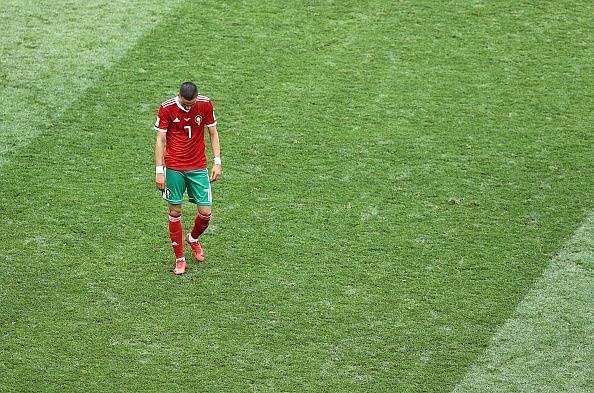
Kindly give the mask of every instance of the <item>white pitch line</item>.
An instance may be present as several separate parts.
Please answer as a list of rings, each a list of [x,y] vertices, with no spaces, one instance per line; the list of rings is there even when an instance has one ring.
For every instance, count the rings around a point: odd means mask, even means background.
[[[451,393],[485,392],[576,392],[594,392],[594,212],[591,212],[582,225],[564,247],[520,304],[514,313],[497,332],[484,353]]]

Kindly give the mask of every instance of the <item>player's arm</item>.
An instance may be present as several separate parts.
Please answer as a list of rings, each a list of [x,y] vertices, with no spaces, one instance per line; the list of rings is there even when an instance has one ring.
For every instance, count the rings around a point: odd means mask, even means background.
[[[210,181],[216,181],[221,177],[222,171],[220,155],[220,145],[218,133],[216,125],[212,125],[207,127],[209,133],[211,145],[212,150],[214,158],[214,163],[213,167],[211,171]]]
[[[155,180],[156,186],[159,190],[163,191],[165,188],[164,162],[164,152],[166,141],[166,132],[156,131],[155,153],[155,157],[156,175]]]

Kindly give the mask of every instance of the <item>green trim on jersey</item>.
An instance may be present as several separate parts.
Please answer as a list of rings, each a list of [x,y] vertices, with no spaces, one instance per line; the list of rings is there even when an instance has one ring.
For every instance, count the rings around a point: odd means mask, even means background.
[[[163,193],[163,197],[169,204],[176,205],[182,204],[185,191],[187,190],[189,201],[200,206],[212,206],[212,195],[209,177],[207,169],[181,171],[177,171],[172,169],[166,168],[165,172],[166,182],[166,187]]]

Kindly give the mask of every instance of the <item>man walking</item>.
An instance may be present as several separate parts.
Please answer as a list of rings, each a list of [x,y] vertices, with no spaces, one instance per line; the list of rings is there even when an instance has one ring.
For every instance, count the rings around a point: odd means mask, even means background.
[[[163,192],[163,198],[168,202],[169,218],[169,232],[176,260],[174,271],[175,275],[184,274],[186,269],[186,262],[183,249],[182,205],[184,193],[187,191],[190,202],[197,205],[198,209],[191,232],[184,239],[190,245],[194,257],[203,263],[205,257],[199,238],[208,226],[212,212],[212,195],[210,183],[219,179],[222,174],[220,152],[220,146],[213,106],[209,98],[198,94],[197,86],[191,82],[186,82],[181,85],[177,96],[162,103],[159,110],[157,120],[154,127],[157,132],[155,147],[156,187]],[[214,164],[209,177],[204,136],[204,126],[208,129],[213,156]]]

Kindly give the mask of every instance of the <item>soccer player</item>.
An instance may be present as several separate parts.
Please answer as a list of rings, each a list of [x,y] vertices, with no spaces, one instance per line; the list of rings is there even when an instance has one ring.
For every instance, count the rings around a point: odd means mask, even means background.
[[[154,128],[157,132],[155,147],[156,187],[163,192],[163,198],[168,202],[169,218],[169,232],[176,260],[174,271],[175,275],[184,274],[186,270],[186,262],[183,249],[182,204],[184,194],[187,190],[189,201],[197,205],[198,209],[191,232],[186,235],[185,240],[191,247],[193,256],[199,261],[203,262],[205,257],[199,238],[209,225],[212,211],[212,196],[210,183],[219,179],[222,174],[219,137],[216,126],[217,123],[212,104],[209,98],[198,94],[197,86],[191,82],[186,82],[181,85],[177,95],[161,104]],[[209,177],[204,134],[204,126],[208,129],[214,161]]]

